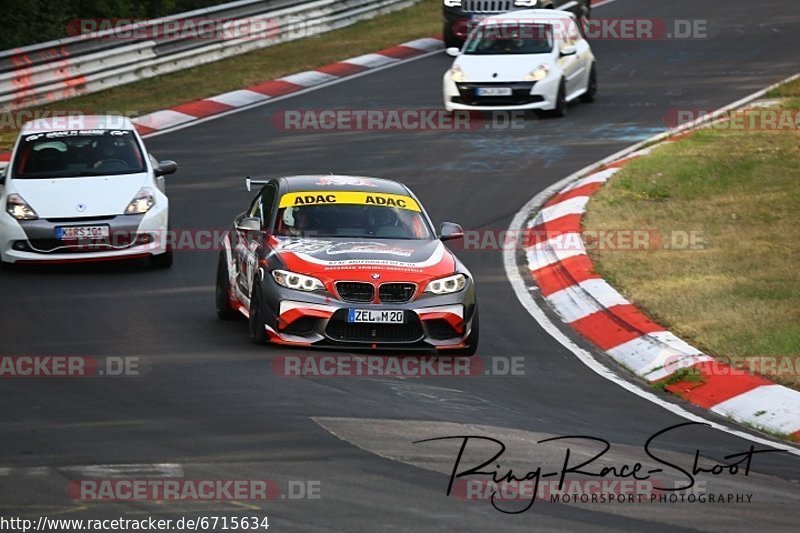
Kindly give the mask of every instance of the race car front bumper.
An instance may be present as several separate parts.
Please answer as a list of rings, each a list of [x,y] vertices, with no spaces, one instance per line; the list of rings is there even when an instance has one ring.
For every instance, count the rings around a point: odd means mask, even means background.
[[[439,296],[425,294],[409,302],[397,304],[360,304],[346,302],[316,293],[306,294],[284,288],[270,282],[264,283],[264,295],[271,312],[267,314],[267,331],[272,342],[279,344],[357,349],[416,350],[443,350],[463,348],[471,332],[476,308],[474,287],[471,280],[466,288],[457,293]],[[366,323],[348,323],[349,309],[362,309],[378,311],[404,311],[404,324]]]

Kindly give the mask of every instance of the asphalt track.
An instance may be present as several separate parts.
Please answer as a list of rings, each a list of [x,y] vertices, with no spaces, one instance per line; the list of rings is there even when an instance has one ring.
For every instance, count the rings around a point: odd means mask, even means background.
[[[558,466],[564,453],[535,447],[543,435],[593,435],[612,442],[615,464],[644,459],[642,445],[653,433],[684,420],[602,379],[546,334],[521,307],[505,276],[500,251],[460,252],[478,281],[482,320],[481,358],[525,357],[525,376],[404,379],[289,379],[274,374],[269,361],[289,350],[251,346],[243,322],[217,322],[213,312],[214,252],[181,252],[170,272],[149,270],[138,264],[2,270],[0,274],[0,351],[4,354],[64,354],[144,357],[149,370],[139,378],[4,380],[0,385],[0,516],[91,518],[268,514],[273,530],[324,531],[638,530],[795,530],[800,514],[800,459],[787,454],[756,455],[750,476],[700,476],[709,492],[752,493],[750,504],[625,504],[566,505],[538,502],[523,515],[500,514],[487,501],[467,502],[444,495],[458,443],[411,444],[418,439],[483,431],[506,442],[515,464],[523,473],[542,460]],[[441,54],[148,140],[156,156],[178,160],[182,167],[168,182],[174,229],[223,229],[249,199],[240,177],[332,172],[402,179],[414,189],[437,222],[453,219],[469,229],[503,230],[520,207],[541,189],[590,163],[661,130],[668,109],[716,109],[796,72],[800,59],[796,38],[800,17],[795,0],[672,1],[620,0],[596,10],[595,17],[708,19],[716,31],[707,40],[595,41],[602,79],[598,103],[574,106],[565,120],[529,121],[523,130],[454,132],[281,132],[270,126],[270,115],[284,109],[439,108],[441,76],[451,60]],[[319,480],[322,497],[303,501],[189,503],[90,503],[71,500],[64,492],[69,479],[97,476],[97,465],[147,465],[125,475],[147,477],[177,473],[191,479]],[[696,449],[710,463],[749,449],[749,441],[698,426],[673,433],[658,442],[662,454],[690,467]],[[587,453],[586,444],[575,443],[572,452]]]

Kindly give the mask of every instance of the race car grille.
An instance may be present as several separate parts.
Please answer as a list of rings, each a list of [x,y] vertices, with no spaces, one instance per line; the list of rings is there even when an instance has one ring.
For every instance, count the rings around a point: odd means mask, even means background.
[[[416,292],[416,285],[412,283],[388,283],[380,285],[379,289],[379,298],[382,303],[401,303],[410,301]]]
[[[439,340],[443,340],[455,338],[460,336],[460,333],[455,330],[446,320],[441,319],[427,320],[426,325],[429,337]]]
[[[465,0],[463,3],[463,9],[466,12],[481,13],[498,13],[512,10],[513,6],[513,0]]]
[[[326,328],[326,335],[332,340],[342,342],[375,343],[413,343],[421,340],[424,334],[418,316],[414,313],[407,313],[406,323],[400,324],[381,324],[347,323],[347,310],[343,309],[336,312],[331,318]]]
[[[462,83],[458,84],[458,88],[460,96],[453,98],[454,103],[462,103],[468,105],[492,106],[515,105],[523,105],[531,103],[535,103],[543,101],[543,97],[539,95],[529,95],[536,82],[507,82],[503,83],[489,82],[487,83]],[[477,89],[482,87],[491,88],[497,87],[500,88],[512,88],[512,94],[507,96],[477,96]]]
[[[373,285],[369,283],[355,282],[336,282],[336,289],[341,299],[348,302],[361,303],[368,303],[372,301],[374,297],[374,293],[375,289]]]

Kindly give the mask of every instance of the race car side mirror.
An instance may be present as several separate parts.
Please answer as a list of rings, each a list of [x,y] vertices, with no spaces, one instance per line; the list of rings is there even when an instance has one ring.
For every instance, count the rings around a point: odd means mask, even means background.
[[[257,232],[261,231],[261,223],[260,219],[253,217],[248,217],[242,219],[236,226],[237,230],[244,232]]]
[[[178,167],[177,163],[170,160],[167,160],[159,162],[159,166],[155,169],[156,176],[162,176],[175,173],[177,171]]]
[[[446,49],[446,54],[451,57],[458,57],[460,54],[460,49],[456,47],[450,47]]]
[[[461,226],[457,224],[449,222],[443,222],[440,229],[440,240],[445,241],[451,240],[460,239],[464,237],[464,232]]]

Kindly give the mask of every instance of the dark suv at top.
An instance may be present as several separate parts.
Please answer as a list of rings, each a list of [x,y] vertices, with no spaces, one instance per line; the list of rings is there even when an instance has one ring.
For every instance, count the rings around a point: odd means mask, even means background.
[[[443,0],[444,40],[447,47],[460,47],[464,42],[472,27],[487,16],[514,10],[531,9],[565,9],[574,13],[579,17],[589,18],[591,10],[591,0]]]

